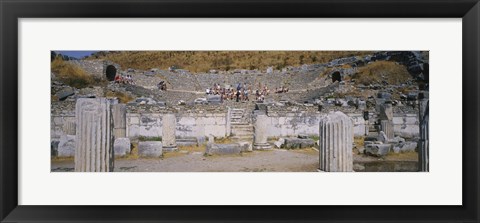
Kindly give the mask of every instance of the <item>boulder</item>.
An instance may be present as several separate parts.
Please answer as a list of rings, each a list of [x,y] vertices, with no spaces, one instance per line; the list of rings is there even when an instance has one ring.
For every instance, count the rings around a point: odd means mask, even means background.
[[[131,152],[131,146],[130,139],[128,138],[116,138],[114,142],[114,155],[117,156],[124,156]]]
[[[197,98],[194,100],[194,104],[208,104],[207,98]]]
[[[162,146],[162,142],[160,141],[144,141],[138,143],[138,155],[141,157],[161,157],[163,153]]]
[[[279,138],[279,140],[278,140],[273,143],[276,147],[277,148],[282,148],[283,144],[284,146],[285,140],[284,138]]]
[[[58,146],[58,157],[73,157],[75,154],[75,135],[64,135],[60,137],[60,140]]]
[[[417,142],[401,142],[403,143],[399,143],[393,146],[393,150],[395,153],[412,152],[416,151],[417,146]]]
[[[58,92],[56,94],[57,98],[61,101],[65,100],[66,99],[70,96],[74,95],[75,93],[74,89],[71,87],[66,87],[64,88]]]
[[[365,154],[378,157],[382,157],[388,154],[392,146],[390,145],[392,144],[370,144],[365,146]]]
[[[283,148],[290,149],[306,148],[313,147],[315,146],[315,142],[313,139],[309,139],[291,138],[286,138],[285,141],[285,145],[284,143]]]

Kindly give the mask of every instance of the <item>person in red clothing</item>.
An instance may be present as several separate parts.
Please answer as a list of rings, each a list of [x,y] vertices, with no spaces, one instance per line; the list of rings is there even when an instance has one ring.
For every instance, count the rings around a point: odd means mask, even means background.
[[[116,75],[114,79],[115,83],[119,83],[123,80],[122,79],[120,75]]]

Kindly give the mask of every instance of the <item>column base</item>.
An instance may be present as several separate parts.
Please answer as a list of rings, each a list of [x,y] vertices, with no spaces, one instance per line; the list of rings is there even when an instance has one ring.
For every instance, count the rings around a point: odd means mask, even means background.
[[[254,150],[268,150],[272,149],[272,146],[270,144],[266,143],[257,143],[259,144],[254,144],[253,147]]]
[[[178,149],[176,145],[174,146],[164,146],[163,145],[162,150],[166,152],[170,152],[177,151]]]

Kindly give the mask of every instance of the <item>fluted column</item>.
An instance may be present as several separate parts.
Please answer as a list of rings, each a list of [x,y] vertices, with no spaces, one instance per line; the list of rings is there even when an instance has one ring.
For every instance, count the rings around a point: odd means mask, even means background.
[[[75,172],[106,172],[113,171],[113,160],[112,121],[110,106],[110,102],[104,98],[96,98],[92,99],[88,98],[81,98],[77,100],[75,112],[76,118],[76,135],[75,158]]]
[[[348,116],[341,112],[329,113],[327,116],[321,119],[320,124],[320,136],[319,134],[320,142],[319,154],[320,165],[319,169],[322,171],[331,172],[349,172],[353,171],[353,157],[352,153],[353,135],[353,122]]]
[[[426,98],[422,97],[419,101],[419,129],[420,133],[419,148],[418,154],[419,162],[419,171],[424,172],[428,172],[429,170],[429,100]]]
[[[388,139],[393,139],[394,137],[394,131],[393,122],[389,120],[380,120],[381,130],[382,131],[385,133]]]
[[[162,127],[162,138],[163,150],[168,151],[173,151],[177,149],[176,138],[176,118],[174,114],[165,114],[164,116],[163,114]]]
[[[124,104],[115,104],[113,105],[112,105],[113,125],[113,133],[115,138],[125,138],[126,136],[126,105]]]
[[[259,150],[272,149],[271,145],[267,142],[267,132],[270,125],[269,122],[268,116],[264,114],[259,114],[255,116],[254,129],[254,140],[253,149]]]

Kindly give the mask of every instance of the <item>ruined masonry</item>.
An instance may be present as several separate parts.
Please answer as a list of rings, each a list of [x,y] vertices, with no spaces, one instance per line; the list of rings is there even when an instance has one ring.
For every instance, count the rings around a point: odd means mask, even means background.
[[[126,136],[126,105],[124,104],[114,104],[112,106],[113,124],[114,128],[113,129],[113,133],[115,137],[115,139],[120,138],[125,138]]]
[[[167,114],[163,115],[162,138],[163,150],[168,151],[173,151],[177,149],[176,138],[176,118],[174,114]]]
[[[266,114],[259,114],[255,117],[254,132],[254,140],[253,149],[259,150],[263,150],[270,149],[272,148],[270,144],[267,141],[267,136],[268,127],[270,126],[268,122],[269,120]]]
[[[348,116],[341,112],[336,112],[329,114],[320,121],[320,143],[319,147],[320,153],[319,157],[320,161],[320,170],[327,172],[349,172],[353,171],[353,157],[352,153],[353,135],[353,124]]]
[[[93,99],[81,98],[77,100],[75,109],[76,119],[76,123],[80,123],[76,128],[75,165],[75,172],[109,172],[113,171],[113,153],[112,148],[113,144],[112,139],[112,120],[110,108],[110,102],[104,98],[97,98]]]
[[[388,101],[381,105],[380,106],[380,125],[381,131],[383,131],[386,135],[388,139],[393,139],[394,137],[393,115],[393,110],[391,102]]]

